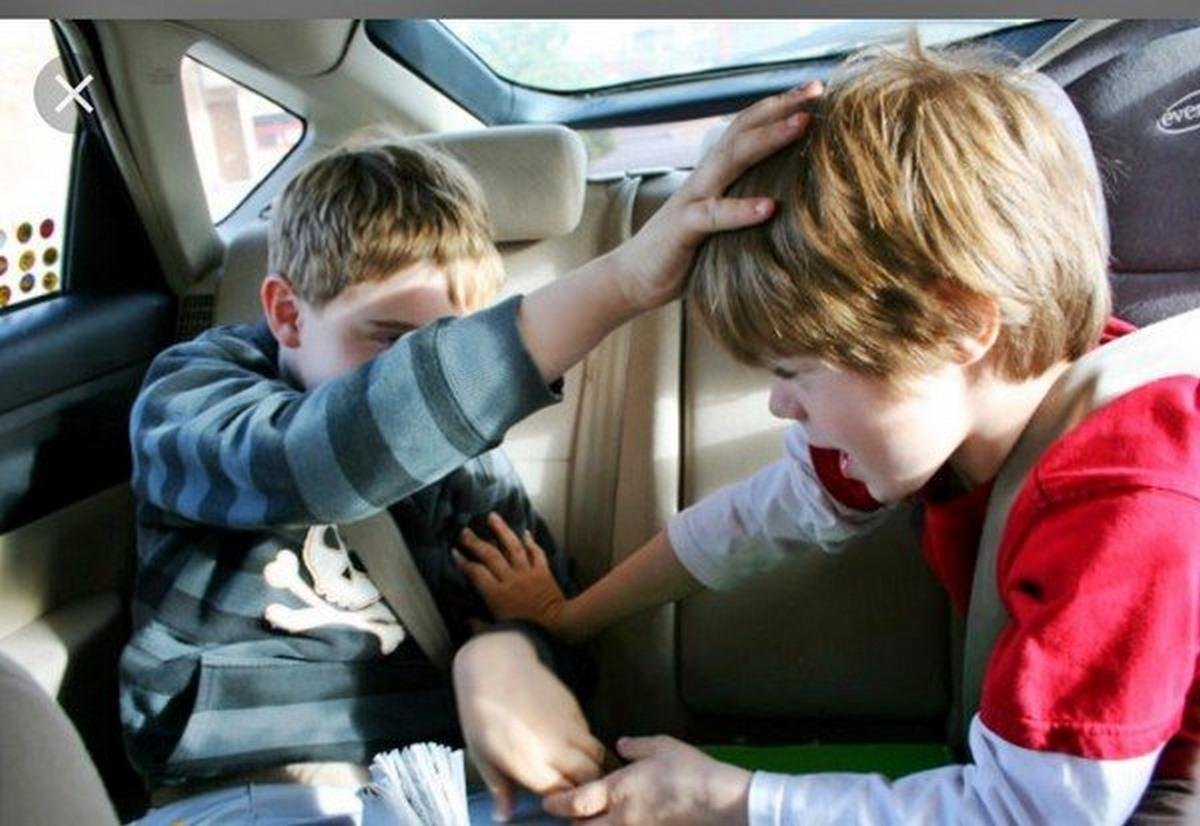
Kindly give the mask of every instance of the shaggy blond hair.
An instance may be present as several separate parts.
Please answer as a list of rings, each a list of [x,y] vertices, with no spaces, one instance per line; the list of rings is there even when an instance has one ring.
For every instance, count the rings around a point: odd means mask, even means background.
[[[711,236],[698,253],[689,289],[690,300],[716,337],[742,361],[759,365],[777,357],[812,356],[835,365],[893,381],[925,371],[951,360],[962,337],[986,330],[992,307],[998,307],[1000,330],[988,362],[999,376],[1015,381],[1039,375],[1059,360],[1077,358],[1096,343],[1110,311],[1107,229],[1095,163],[1037,97],[1032,77],[982,52],[929,53],[912,41],[904,51],[872,50],[854,56],[840,68],[812,109],[813,121],[803,139],[757,165],[736,182],[729,195],[775,197],[778,212],[765,226]]]
[[[286,276],[303,299],[319,308],[353,284],[382,280],[417,262],[433,262],[447,273],[451,304],[465,312],[481,307],[495,295],[503,281],[503,267],[493,242],[484,199],[473,177],[452,157],[424,144],[391,142],[338,150],[304,168],[285,187],[273,207],[269,231],[269,271]]]

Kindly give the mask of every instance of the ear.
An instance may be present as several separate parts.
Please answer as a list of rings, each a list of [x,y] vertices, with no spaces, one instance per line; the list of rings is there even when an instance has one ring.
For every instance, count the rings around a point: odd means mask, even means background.
[[[976,329],[960,337],[956,343],[956,362],[964,367],[981,363],[995,344],[1000,330],[1000,313],[998,304],[994,300],[986,299],[978,303],[979,307],[975,313]]]
[[[260,297],[265,317],[273,334],[281,346],[294,349],[301,345],[301,300],[288,279],[281,274],[271,273],[266,276],[260,288]]]

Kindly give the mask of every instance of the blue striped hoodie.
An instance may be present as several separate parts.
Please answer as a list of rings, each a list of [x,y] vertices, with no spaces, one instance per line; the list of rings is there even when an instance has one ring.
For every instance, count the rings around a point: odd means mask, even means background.
[[[367,761],[379,750],[422,740],[460,740],[449,683],[407,636],[399,643],[394,615],[376,600],[364,608],[373,588],[352,550],[340,545],[335,526],[390,508],[457,643],[466,638],[468,617],[487,618],[486,608],[454,567],[448,552],[463,525],[486,531],[480,520],[492,509],[535,534],[547,549],[560,582],[569,586],[567,562],[535,513],[499,443],[510,425],[559,398],[558,388],[544,383],[515,326],[519,297],[468,317],[439,320],[404,337],[369,363],[306,392],[280,374],[277,344],[265,324],[216,328],[160,353],[148,372],[130,419],[139,557],[132,600],[133,634],[120,659],[121,713],[130,758],[153,783],[166,784],[283,763],[323,760]],[[527,629],[544,655],[552,645],[534,629]]]

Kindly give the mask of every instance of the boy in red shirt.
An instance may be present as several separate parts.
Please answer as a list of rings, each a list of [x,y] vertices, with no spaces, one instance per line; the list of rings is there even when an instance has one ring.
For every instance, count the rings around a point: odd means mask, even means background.
[[[1106,223],[1091,151],[1063,95],[1044,79],[970,55],[934,56],[913,47],[906,53],[872,53],[850,60],[830,83],[806,137],[744,174],[730,191],[772,194],[780,205],[771,223],[706,241],[693,268],[689,297],[715,336],[740,359],[772,370],[771,412],[792,421],[784,459],[684,510],[662,532],[579,597],[563,601],[531,540],[501,533],[503,551],[468,534],[463,541],[473,558],[460,563],[497,615],[530,617],[565,639],[582,639],[623,616],[704,588],[727,588],[785,559],[802,542],[832,547],[872,525],[887,505],[916,495],[924,505],[924,553],[958,610],[965,611],[992,481],[1040,404],[1065,370],[1099,341],[1110,312]],[[536,726],[537,697],[553,695],[552,679],[536,669],[511,669],[496,680],[495,663],[523,643],[500,634],[467,647],[456,665],[459,705],[469,745],[501,794],[509,778],[546,793],[550,812],[605,823],[1124,822],[1151,781],[1187,777],[1200,733],[1200,377],[1181,374],[1142,385],[1092,413],[1040,455],[1011,508],[1000,545],[996,579],[1009,620],[992,650],[969,740],[973,763],[921,772],[891,783],[876,775],[824,774],[792,777],[725,766],[670,738],[625,738],[617,748],[633,765],[582,786],[541,772],[536,752],[506,750],[489,725],[506,697],[523,696],[505,711]]]

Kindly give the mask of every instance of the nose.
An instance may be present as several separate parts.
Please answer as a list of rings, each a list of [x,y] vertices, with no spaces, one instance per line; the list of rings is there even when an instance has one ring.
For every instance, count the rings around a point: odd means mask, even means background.
[[[807,420],[807,413],[792,382],[780,379],[776,379],[772,384],[769,402],[769,409],[772,415],[778,418],[803,422]]]

